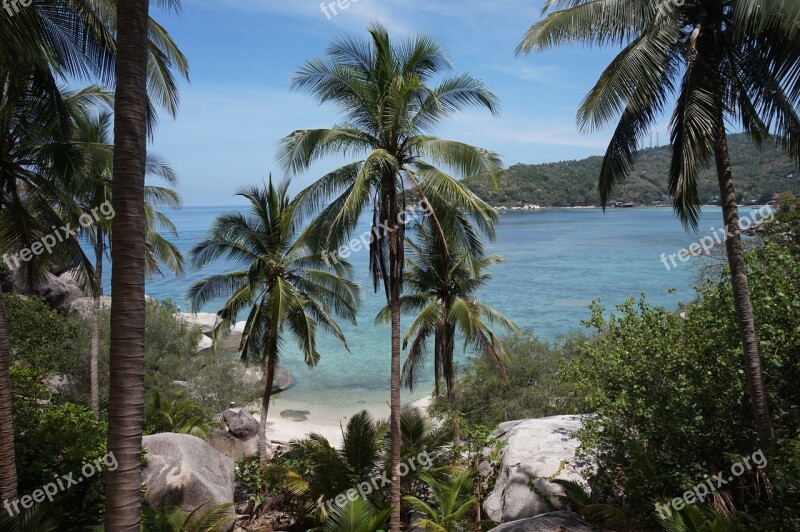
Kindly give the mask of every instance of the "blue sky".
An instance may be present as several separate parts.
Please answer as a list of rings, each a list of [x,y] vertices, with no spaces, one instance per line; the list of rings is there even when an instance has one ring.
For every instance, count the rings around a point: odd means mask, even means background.
[[[437,135],[485,147],[501,154],[506,165],[576,159],[604,152],[609,131],[586,135],[577,131],[574,120],[576,107],[613,55],[613,51],[573,47],[517,58],[513,53],[525,30],[539,18],[542,0],[446,0],[359,0],[330,18],[322,12],[319,0],[184,0],[181,16],[156,11],[151,14],[168,29],[191,63],[191,83],[181,86],[181,111],[176,121],[163,117],[151,150],[165,156],[178,172],[181,181],[180,190],[186,205],[225,205],[238,203],[232,195],[240,185],[258,183],[272,172],[276,177],[283,175],[274,157],[277,141],[295,129],[332,126],[338,119],[333,108],[319,107],[311,97],[289,91],[292,74],[305,60],[322,54],[330,41],[345,33],[365,35],[371,20],[383,23],[394,37],[420,33],[437,36],[448,50],[456,72],[468,72],[484,80],[501,99],[501,116],[495,119],[488,112],[468,111],[443,125]],[[293,178],[293,191],[297,191],[339,163],[333,159],[314,167],[309,173]]]

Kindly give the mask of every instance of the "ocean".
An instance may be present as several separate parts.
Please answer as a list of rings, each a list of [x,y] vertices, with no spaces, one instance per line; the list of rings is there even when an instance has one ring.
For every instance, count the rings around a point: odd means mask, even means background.
[[[523,211],[507,211],[496,226],[496,241],[487,245],[487,251],[505,256],[505,262],[492,267],[493,278],[478,296],[511,318],[523,329],[545,340],[554,341],[560,336],[581,328],[581,321],[589,318],[588,304],[598,298],[609,308],[644,292],[650,302],[674,311],[681,302],[690,302],[694,297],[695,267],[701,259],[693,259],[668,270],[661,261],[662,254],[675,254],[722,224],[721,208],[704,208],[698,234],[687,233],[669,208],[599,209],[578,209]],[[280,362],[293,374],[296,384],[282,395],[283,405],[295,404],[328,411],[351,412],[360,405],[384,405],[388,400],[390,339],[388,326],[374,326],[374,316],[385,303],[383,292],[374,293],[367,269],[368,257],[364,250],[350,256],[365,295],[356,326],[343,325],[351,352],[323,333],[319,339],[320,363],[314,370],[306,368],[299,350],[290,342],[286,342]],[[167,213],[179,230],[178,246],[188,258],[190,249],[205,236],[214,218],[232,207],[189,207]],[[190,310],[185,296],[188,286],[205,276],[225,271],[233,266],[220,261],[196,272],[189,268],[181,280],[170,276],[148,280],[147,295],[160,300],[170,299],[184,311]],[[406,400],[428,395],[432,387],[432,370],[430,366],[419,387]],[[368,230],[368,220],[364,217],[356,235]],[[207,306],[203,311],[216,312],[219,302]],[[462,361],[470,352],[458,354]]]

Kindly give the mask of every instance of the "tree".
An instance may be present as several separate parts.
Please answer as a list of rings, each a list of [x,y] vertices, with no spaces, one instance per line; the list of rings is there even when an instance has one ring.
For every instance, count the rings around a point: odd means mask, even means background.
[[[30,92],[15,92],[18,82],[4,85],[2,105],[17,105],[19,97],[34,102],[38,119],[49,124],[54,120],[58,121],[59,134],[66,139],[71,125],[61,100],[59,81],[92,77],[111,83],[114,79],[116,44],[114,40],[116,13],[115,4],[109,1],[97,2],[87,0],[37,1],[13,16],[0,18],[0,76],[30,81],[32,88]],[[150,20],[150,46],[145,49],[150,61],[149,88],[170,113],[174,113],[177,103],[177,88],[170,72],[174,66],[185,78],[189,69],[186,60],[163,29]],[[7,327],[4,310],[0,308],[0,425],[0,495],[10,498],[16,497],[16,482],[13,449],[13,424],[7,374]],[[41,131],[38,124],[30,130],[23,128],[23,137],[3,139],[12,141],[5,146],[16,147],[18,142],[29,144]],[[6,173],[0,186],[6,192],[18,177]],[[25,189],[25,199],[41,199],[38,188]],[[28,172],[39,169],[34,161],[29,161],[33,168],[24,168]],[[151,122],[156,115],[151,111]],[[6,160],[1,170],[6,170]]]
[[[119,467],[106,473],[105,526],[110,531],[132,530],[139,527],[141,503],[141,452],[144,409],[145,261],[144,185],[146,170],[148,124],[148,0],[129,0],[118,4],[115,110],[112,194],[115,214],[111,229],[116,238],[111,251],[112,261],[111,287],[113,296],[110,315],[110,354],[108,450],[116,457]]]
[[[360,290],[350,279],[350,267],[345,262],[328,267],[322,255],[309,249],[306,241],[298,237],[301,220],[297,216],[296,206],[290,203],[287,194],[288,180],[275,187],[271,180],[267,187],[242,189],[238,194],[250,203],[249,216],[236,213],[223,214],[217,218],[207,239],[197,244],[192,250],[193,265],[198,268],[223,257],[247,267],[241,270],[212,276],[194,284],[188,292],[194,312],[221,296],[229,297],[219,312],[220,320],[214,332],[215,342],[227,334],[242,311],[248,311],[240,348],[243,362],[260,364],[265,374],[258,442],[261,465],[266,468],[271,458],[266,437],[267,418],[276,369],[283,341],[286,336],[293,336],[304,355],[306,364],[312,367],[318,363],[320,356],[316,346],[316,335],[319,328],[331,333],[347,348],[346,340],[332,313],[355,323]]]
[[[415,496],[405,496],[404,501],[415,511],[425,516],[416,524],[420,529],[435,532],[446,532],[462,530],[466,529],[464,525],[478,504],[478,499],[471,491],[476,472],[470,470],[454,467],[443,474],[443,479],[439,480],[429,473],[421,473],[420,478],[429,486],[432,505]]]
[[[92,215],[105,205],[110,205],[112,200],[112,164],[114,148],[111,139],[112,113],[102,110],[99,114],[79,116],[75,128],[74,141],[82,150],[82,162],[76,182],[75,198],[83,215]],[[145,207],[146,255],[147,271],[148,275],[161,274],[159,262],[164,263],[175,275],[183,275],[183,256],[178,248],[159,234],[158,229],[165,229],[176,237],[178,231],[167,216],[155,209],[159,207],[180,208],[182,202],[177,192],[170,188],[145,185]],[[95,221],[93,231],[87,232],[85,238],[91,245],[95,255],[94,268],[88,274],[94,281],[87,286],[93,297],[90,323],[91,333],[90,362],[91,406],[97,416],[100,411],[98,365],[100,336],[99,329],[101,307],[103,264],[111,239],[111,215]],[[148,154],[146,164],[147,176],[161,177],[169,186],[177,186],[177,177],[173,169],[155,154]]]
[[[726,121],[737,123],[757,144],[773,136],[793,159],[800,160],[800,119],[795,110],[800,98],[800,4],[791,0],[696,0],[655,2],[612,0],[550,0],[545,6],[546,18],[530,27],[517,52],[542,51],[561,44],[583,42],[592,45],[622,44],[623,48],[582,103],[577,116],[579,127],[586,132],[602,128],[620,116],[603,163],[597,185],[604,205],[616,187],[630,175],[637,149],[673,97],[677,97],[670,125],[673,154],[669,176],[669,188],[677,215],[687,227],[697,228],[700,205],[696,182],[701,169],[713,160],[716,167],[724,220],[730,235],[726,242],[737,320],[743,348],[749,392],[761,447],[768,448],[774,434],[764,383],[759,347],[742,247],[738,211],[726,134]]]
[[[490,266],[503,260],[499,255],[486,256],[479,238],[466,221],[460,228],[468,227],[470,238],[458,239],[450,237],[446,245],[441,245],[434,223],[422,224],[416,229],[416,239],[406,241],[412,258],[407,261],[404,278],[404,285],[408,293],[400,298],[400,309],[406,313],[417,313],[403,341],[403,350],[410,346],[403,370],[404,383],[412,389],[426,358],[428,340],[433,337],[434,345],[435,394],[439,396],[439,385],[442,377],[445,381],[448,399],[454,412],[457,408],[454,356],[456,333],[460,333],[464,340],[495,365],[505,378],[505,364],[508,354],[503,344],[491,329],[491,325],[497,325],[512,333],[520,332],[516,325],[504,315],[476,298],[475,293],[491,279],[491,274],[485,271]],[[379,323],[389,321],[389,308],[385,307],[375,319]],[[454,235],[448,224],[447,234]],[[466,247],[462,240],[470,243]]]
[[[373,25],[368,40],[346,37],[332,43],[325,57],[308,61],[297,73],[292,88],[310,93],[322,104],[334,103],[344,115],[342,123],[331,128],[295,131],[282,141],[280,159],[289,174],[307,170],[312,163],[332,154],[366,157],[323,176],[300,194],[297,200],[303,208],[320,213],[308,229],[320,249],[335,250],[354,230],[361,214],[371,202],[372,224],[369,247],[370,269],[376,293],[382,283],[391,315],[391,392],[390,407],[392,504],[391,531],[396,532],[400,526],[400,392],[401,384],[400,305],[404,260],[404,211],[408,202],[407,189],[411,187],[438,217],[450,210],[469,213],[491,237],[497,213],[438,165],[464,176],[493,174],[501,168],[499,157],[494,153],[462,143],[439,139],[428,134],[436,125],[456,112],[468,107],[481,107],[497,113],[497,100],[484,83],[468,75],[447,77],[434,87],[426,85],[437,74],[451,69],[451,63],[436,40],[420,36],[413,37],[396,44],[382,26]]]

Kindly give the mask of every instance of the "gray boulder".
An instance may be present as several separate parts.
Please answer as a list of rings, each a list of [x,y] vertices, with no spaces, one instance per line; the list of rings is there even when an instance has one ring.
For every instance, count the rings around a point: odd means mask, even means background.
[[[494,436],[506,443],[497,468],[498,478],[494,489],[485,501],[483,506],[488,518],[501,523],[533,517],[550,511],[563,509],[558,499],[563,493],[562,488],[546,479],[553,478],[582,481],[574,462],[575,452],[579,444],[578,440],[572,437],[573,433],[582,427],[581,416],[554,416],[546,418],[508,422],[500,425]],[[531,484],[536,488],[531,490]]]
[[[241,439],[234,436],[224,428],[220,428],[212,431],[209,435],[209,444],[219,452],[233,460],[237,460],[241,458],[256,458],[259,456],[258,451],[258,440],[257,435],[246,439]]]
[[[217,314],[211,313],[179,313],[178,317],[190,327],[199,328],[202,332],[204,334],[208,335],[212,333],[219,319]]]
[[[228,427],[229,432],[235,437],[241,439],[247,439],[257,435],[259,426],[258,422],[247,409],[239,408],[226,410],[221,414]]]
[[[143,437],[143,446],[147,449],[146,464],[143,470],[143,479],[146,484],[146,497],[150,505],[157,510],[170,506],[178,506],[187,511],[193,510],[210,499],[213,506],[234,502],[234,462],[197,437],[174,433],[162,433]]]
[[[93,298],[89,297],[81,297],[72,301],[69,305],[67,312],[70,316],[83,318],[90,320],[93,306]],[[100,296],[100,306],[101,310],[106,309],[110,309],[112,300],[111,296]]]
[[[58,276],[48,272],[44,274],[35,287],[28,289],[20,285],[15,287],[15,291],[23,295],[42,297],[50,307],[57,310],[68,311],[72,303],[85,295],[72,271],[68,271]]]
[[[503,524],[493,529],[492,532],[590,532],[595,532],[599,530],[583,520],[578,515],[568,512],[551,512],[531,518],[515,521]]]

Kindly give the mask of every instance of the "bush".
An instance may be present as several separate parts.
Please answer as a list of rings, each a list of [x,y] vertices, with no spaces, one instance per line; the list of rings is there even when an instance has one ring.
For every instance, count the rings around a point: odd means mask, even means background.
[[[728,273],[718,281],[711,281],[699,290],[700,303],[684,308],[685,317],[649,306],[643,298],[636,306],[632,300],[616,308],[618,314],[605,319],[602,306],[594,305],[590,324],[600,336],[583,344],[565,376],[575,384],[574,397],[587,412],[596,412],[597,418],[588,421],[581,437],[583,451],[598,466],[593,481],[593,496],[623,507],[641,526],[652,527],[656,524],[653,501],[659,497],[675,498],[719,471],[729,471],[731,465],[759,450],[749,398]],[[800,262],[784,249],[768,244],[747,255],[753,304],[758,328],[763,367],[777,440],[768,455],[770,462],[767,474],[774,492],[781,494],[770,503],[762,479],[750,473],[726,485],[723,489],[733,505],[756,519],[770,508],[782,508],[782,523],[796,522],[800,516],[797,477],[790,481],[784,469],[800,462],[795,441],[800,435],[800,302]]]
[[[14,396],[13,410],[14,414],[15,448],[20,495],[29,494],[65,475],[72,474],[75,480],[81,478],[83,466],[102,459],[106,453],[107,425],[102,422],[95,421],[92,412],[86,407],[70,403],[55,405],[49,402],[49,392],[37,381],[37,373],[31,369],[12,368],[11,373]],[[55,501],[61,509],[59,518],[60,530],[78,530],[85,526],[96,524],[103,516],[103,505],[102,474],[95,473],[76,484],[65,488],[56,495]]]
[[[81,350],[81,322],[68,319],[50,308],[45,301],[39,298],[24,299],[13,294],[4,294],[9,330],[9,340],[12,352],[12,363],[19,366],[30,367],[43,374],[58,374],[73,375],[81,368],[78,355]]]
[[[471,358],[457,384],[457,395],[459,399],[459,409],[469,422],[496,427],[499,423],[507,421],[576,413],[569,400],[570,384],[560,377],[564,363],[572,358],[575,347],[579,341],[579,336],[570,337],[559,345],[553,345],[543,342],[532,336],[518,335],[503,340],[512,358],[507,365],[508,381],[504,380],[494,364],[482,358]]]

